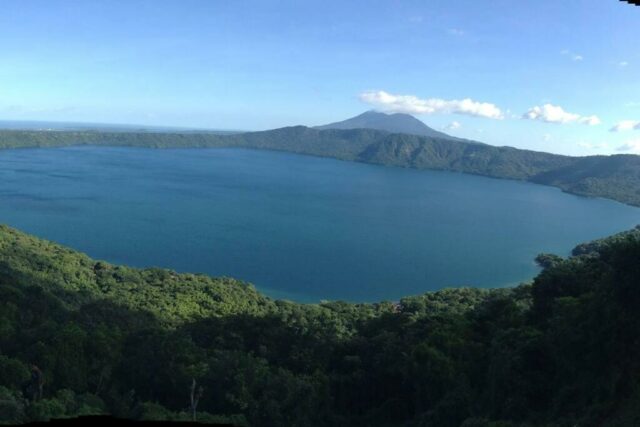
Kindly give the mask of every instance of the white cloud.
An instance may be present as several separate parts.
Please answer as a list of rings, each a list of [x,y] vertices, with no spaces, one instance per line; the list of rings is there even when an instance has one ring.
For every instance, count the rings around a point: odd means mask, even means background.
[[[594,115],[590,115],[592,116],[582,117],[578,120],[579,123],[584,124],[591,126],[597,125],[601,124],[601,120],[596,116]]]
[[[640,154],[640,138],[630,140],[626,141],[623,145],[617,146],[616,151],[636,154]]]
[[[619,68],[620,67],[624,67],[628,66],[628,62],[626,61],[622,61],[618,63]]]
[[[538,120],[550,123],[558,123],[563,124],[575,122],[587,125],[597,125],[601,123],[600,119],[596,115],[586,116],[582,116],[564,111],[564,109],[559,106],[555,106],[547,103],[542,106],[534,106],[521,116],[525,119]]]
[[[614,125],[613,127],[609,129],[611,132],[615,132],[624,131],[635,129],[640,129],[640,121],[628,120],[623,120]]]
[[[545,104],[541,107],[539,106],[535,106],[529,109],[523,116],[524,119],[540,120],[553,123],[566,123],[578,120],[580,116],[576,114],[572,114],[564,111],[561,107],[550,104]]]
[[[452,122],[444,127],[443,129],[446,130],[453,130],[457,129],[461,127],[461,125],[459,122],[455,121]]]
[[[560,52],[561,54],[566,56],[570,56],[573,61],[581,61],[584,59],[582,55],[572,52],[570,50],[566,49],[565,49]]]
[[[478,102],[468,98],[460,100],[446,100],[434,98],[422,99],[412,95],[395,95],[382,91],[367,91],[360,94],[359,99],[366,103],[376,106],[385,111],[415,114],[433,114],[437,113],[448,114],[461,114],[496,119],[501,119],[505,117],[502,112],[495,104]]]

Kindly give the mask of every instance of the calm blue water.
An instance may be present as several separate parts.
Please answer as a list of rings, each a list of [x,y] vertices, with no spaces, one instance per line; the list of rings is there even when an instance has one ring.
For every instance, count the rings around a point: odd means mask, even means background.
[[[566,254],[578,243],[628,229],[640,223],[640,209],[601,199],[589,199],[565,194],[551,187],[458,174],[383,167],[275,152],[232,149],[159,150],[122,148],[75,147],[52,149],[0,150],[0,222],[83,251],[97,259],[137,266],[161,266],[177,270],[231,276],[251,282],[269,295],[306,302],[329,298],[353,301],[395,300],[399,297],[452,286],[498,287],[529,280],[539,271],[532,260],[540,251]]]

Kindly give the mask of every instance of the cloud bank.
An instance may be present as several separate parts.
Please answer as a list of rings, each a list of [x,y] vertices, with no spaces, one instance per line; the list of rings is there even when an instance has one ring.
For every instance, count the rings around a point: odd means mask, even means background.
[[[633,129],[640,130],[640,121],[628,120],[623,120],[614,125],[611,129],[608,129],[612,132],[615,132],[631,130]]]
[[[396,95],[383,91],[367,91],[360,94],[359,99],[366,103],[377,107],[385,111],[390,112],[417,114],[460,114],[495,119],[503,119],[504,116],[501,110],[493,104],[489,103],[478,102],[468,98],[460,100],[446,100],[434,98],[422,99],[412,95]]]
[[[600,124],[601,122],[599,118],[595,115],[587,116],[566,112],[562,107],[549,104],[545,104],[542,106],[535,106],[531,108],[525,113],[522,116],[523,119],[537,120],[549,123],[567,124],[568,123],[579,123],[591,126]]]

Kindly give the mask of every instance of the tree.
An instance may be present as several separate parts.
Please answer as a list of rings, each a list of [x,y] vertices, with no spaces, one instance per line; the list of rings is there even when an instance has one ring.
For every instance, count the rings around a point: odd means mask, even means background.
[[[202,396],[204,390],[202,386],[198,387],[196,391],[197,383],[193,377],[190,393],[190,409],[193,421],[197,421],[196,412],[199,401]]]

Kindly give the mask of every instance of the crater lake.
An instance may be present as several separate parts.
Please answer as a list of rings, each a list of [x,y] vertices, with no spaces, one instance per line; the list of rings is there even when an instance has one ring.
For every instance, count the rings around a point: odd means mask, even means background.
[[[454,173],[385,167],[278,152],[240,149],[156,149],[84,147],[0,150],[0,222],[84,252],[96,259],[139,267],[161,267],[180,271],[232,277],[253,283],[259,290],[272,297],[307,302],[336,299],[355,302],[390,300],[452,286],[498,287],[514,285],[531,279],[539,270],[533,260],[541,251],[567,255],[576,244],[632,228],[640,222],[640,209],[609,200],[578,197],[547,186]]]

